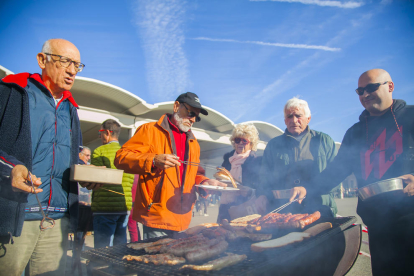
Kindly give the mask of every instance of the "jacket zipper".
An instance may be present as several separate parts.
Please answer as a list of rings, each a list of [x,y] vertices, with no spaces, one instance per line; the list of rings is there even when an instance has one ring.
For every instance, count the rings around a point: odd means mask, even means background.
[[[55,132],[53,146],[52,145],[53,151],[52,166],[51,170],[50,183],[50,192],[49,196],[48,205],[46,211],[47,214],[50,206],[53,191],[52,188],[52,183],[54,171],[55,155],[55,149],[57,133],[57,108],[56,106],[55,115]]]

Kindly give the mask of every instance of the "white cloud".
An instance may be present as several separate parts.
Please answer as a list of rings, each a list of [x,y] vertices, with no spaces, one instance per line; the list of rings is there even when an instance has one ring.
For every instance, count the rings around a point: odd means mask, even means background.
[[[392,0],[383,0],[379,3],[382,5],[388,5],[392,3]]]
[[[267,46],[280,47],[289,48],[310,49],[328,51],[339,51],[342,49],[338,48],[334,48],[325,46],[316,45],[298,44],[289,44],[277,43],[273,43],[258,41],[242,41],[231,39],[219,39],[203,37],[198,37],[196,38],[192,38],[190,39],[197,40],[201,40],[217,42],[229,42],[234,43],[253,44]]]
[[[185,56],[183,48],[185,40],[184,33],[182,27],[185,16],[185,9],[184,2],[180,0],[137,0],[135,14],[136,18],[135,22],[139,30],[141,36],[146,62],[147,79],[149,91],[148,91],[152,98],[157,101],[164,101],[173,99],[177,94],[185,92],[190,83],[188,73],[188,62]]]
[[[261,106],[263,110],[270,103],[272,103],[274,98],[283,93],[290,91],[299,84],[301,80],[313,74],[335,59],[338,55],[325,55],[318,51],[309,56],[305,59],[290,68],[283,74],[277,77],[274,81],[255,93],[252,102],[255,102],[255,106]],[[350,25],[341,31],[327,43],[328,45],[335,44],[341,44],[345,48],[355,43],[360,39],[358,34],[361,30],[358,26]],[[242,118],[247,114],[256,112],[258,111],[248,105],[238,116]],[[367,24],[372,16],[368,16],[361,19],[362,25]],[[266,121],[273,123],[277,117],[271,116],[270,118],[266,118]]]
[[[268,1],[279,2],[298,3],[311,5],[326,6],[330,7],[347,8],[357,8],[363,5],[365,3],[359,2],[350,1],[344,2],[339,1],[321,0],[251,0],[249,1],[256,2],[261,2]]]

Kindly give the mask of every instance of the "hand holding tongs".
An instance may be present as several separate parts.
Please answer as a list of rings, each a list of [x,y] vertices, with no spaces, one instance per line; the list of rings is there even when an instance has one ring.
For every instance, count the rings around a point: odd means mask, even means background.
[[[32,180],[31,174],[29,171],[28,175],[31,185],[40,209],[43,218],[40,223],[40,227],[41,231],[54,227],[55,223],[54,219],[47,217],[46,216],[42,208],[42,206],[37,194]],[[51,224],[45,227],[43,225],[46,220],[49,224]]]
[[[269,215],[271,213],[276,213],[280,211],[288,206],[294,202],[296,202],[296,201],[305,199],[307,197],[302,197],[304,198],[298,198],[292,201],[290,201],[287,203],[274,210],[270,212],[269,211]]]

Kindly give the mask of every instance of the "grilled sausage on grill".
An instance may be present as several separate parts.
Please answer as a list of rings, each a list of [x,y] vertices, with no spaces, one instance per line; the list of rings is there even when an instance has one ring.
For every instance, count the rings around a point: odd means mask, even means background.
[[[190,252],[185,255],[186,259],[190,262],[194,262],[203,260],[211,258],[215,256],[217,256],[222,253],[227,249],[228,245],[229,244],[225,241],[221,241],[221,242],[208,248],[200,249]]]
[[[158,254],[154,255],[147,255],[137,256],[127,255],[122,258],[128,260],[126,261],[131,261],[133,260],[146,263],[150,263],[150,262],[156,265],[175,265],[185,263],[186,261],[185,259],[181,257],[177,257],[171,254]]]
[[[168,238],[163,238],[165,239],[161,239],[155,242],[145,243],[133,243],[127,244],[127,247],[130,248],[137,250],[140,250],[145,248],[154,246],[168,243],[172,241],[174,241],[174,239]]]
[[[214,271],[220,270],[225,267],[231,266],[236,264],[246,259],[248,257],[245,255],[239,255],[231,253],[227,253],[226,252],[227,256],[210,261],[202,265],[185,265],[180,268],[181,269],[190,268],[188,269],[207,271],[216,270]]]

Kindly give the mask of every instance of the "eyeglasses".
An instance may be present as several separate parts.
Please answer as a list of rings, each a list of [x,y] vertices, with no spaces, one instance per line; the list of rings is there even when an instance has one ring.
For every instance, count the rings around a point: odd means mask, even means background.
[[[356,89],[356,93],[360,96],[362,96],[364,93],[364,91],[367,91],[367,93],[371,93],[377,91],[380,86],[385,84],[389,82],[387,81],[383,83],[371,83],[367,85],[364,87],[359,87]]]
[[[98,131],[99,138],[100,137],[102,132],[106,132],[107,131],[112,132],[114,131],[103,129],[102,129]]]
[[[81,72],[85,66],[83,63],[77,62],[74,61],[66,57],[59,55],[47,53],[43,53],[46,55],[54,56],[59,57],[59,61],[61,66],[67,68],[73,63],[76,71],[79,72]]]
[[[235,137],[234,142],[237,144],[241,143],[245,145],[250,143],[250,141],[246,139],[242,138],[236,138]]]
[[[184,104],[186,103],[182,103],[187,111],[188,115],[186,115],[190,118],[196,117],[194,118],[196,118],[196,122],[202,121],[201,120],[201,118],[199,116],[198,117],[196,113],[188,109],[186,105]]]

